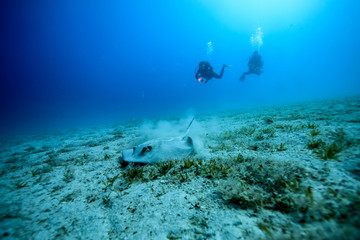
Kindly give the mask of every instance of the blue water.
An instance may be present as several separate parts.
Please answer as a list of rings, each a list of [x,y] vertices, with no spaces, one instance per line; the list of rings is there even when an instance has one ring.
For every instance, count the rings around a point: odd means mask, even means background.
[[[359,37],[360,22],[358,1],[292,0],[231,0],[217,1],[213,0],[149,1],[14,1],[0,2],[1,34],[0,103],[2,129],[10,130],[63,124],[87,123],[93,120],[123,120],[171,115],[182,115],[189,111],[197,112],[223,110],[246,107],[359,94],[360,90]],[[238,80],[242,72],[247,70],[247,62],[253,50],[249,40],[259,26],[263,33],[263,44],[259,50],[264,62],[264,72],[261,76],[249,75],[244,83]],[[214,79],[205,84],[195,81],[194,72],[199,62],[208,59],[218,74],[223,63],[232,64],[232,68],[227,68],[222,79]],[[211,56],[207,54],[207,42],[212,42],[213,50]]]

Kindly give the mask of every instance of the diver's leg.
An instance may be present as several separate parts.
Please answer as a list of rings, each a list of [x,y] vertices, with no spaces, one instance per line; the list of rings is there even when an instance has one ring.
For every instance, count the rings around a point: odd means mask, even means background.
[[[218,74],[214,72],[212,73],[212,77],[215,78],[219,79],[222,78],[224,71],[225,66],[224,64],[221,70],[220,74]]]
[[[246,73],[244,72],[239,79],[240,81],[244,81],[245,79]]]
[[[218,77],[222,78],[224,71],[224,70],[226,66],[227,65],[223,64],[220,74],[220,76]]]
[[[216,78],[219,79],[222,77],[220,75],[214,72],[212,74],[212,78]]]
[[[218,74],[214,72],[213,73],[212,77],[215,78],[222,78],[222,75],[224,75],[224,71],[225,67],[231,67],[231,65],[229,65],[223,64],[223,68],[222,66],[220,74]]]
[[[249,74],[249,72],[244,72],[241,76],[239,80],[242,81],[244,81],[247,74]]]

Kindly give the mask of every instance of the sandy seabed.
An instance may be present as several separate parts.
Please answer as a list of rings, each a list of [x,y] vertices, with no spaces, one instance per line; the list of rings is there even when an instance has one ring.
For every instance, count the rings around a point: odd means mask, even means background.
[[[195,145],[195,154],[185,159],[173,159],[153,165],[122,167],[118,161],[122,151],[155,137],[181,134],[191,118],[179,119],[173,118],[157,120],[127,122],[105,127],[69,130],[51,134],[10,139],[1,142],[0,157],[0,239],[219,239],[360,239],[360,96],[336,99],[196,116],[189,134]]]

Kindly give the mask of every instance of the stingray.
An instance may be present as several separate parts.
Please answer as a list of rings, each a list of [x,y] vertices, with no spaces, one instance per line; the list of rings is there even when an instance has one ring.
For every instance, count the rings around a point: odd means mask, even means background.
[[[123,150],[122,153],[122,157],[120,160],[121,163],[125,165],[130,162],[134,163],[138,163],[149,164],[172,159],[180,159],[186,157],[194,153],[194,148],[192,139],[188,135],[191,125],[194,119],[194,117],[190,123],[183,135],[176,137],[170,137],[158,138],[147,141],[139,145],[135,146],[131,149]]]

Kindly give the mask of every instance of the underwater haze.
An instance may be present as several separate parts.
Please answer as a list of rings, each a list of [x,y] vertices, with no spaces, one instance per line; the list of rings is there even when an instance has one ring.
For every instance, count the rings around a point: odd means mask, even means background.
[[[10,132],[58,126],[71,126],[99,122],[149,118],[149,117],[182,116],[190,112],[204,112],[243,108],[360,94],[359,54],[360,50],[359,32],[360,26],[359,11],[360,1],[291,0],[247,0],[241,1],[231,0],[217,1],[213,0],[147,1],[14,1],[1,2],[0,88],[1,132]],[[222,64],[230,64],[221,79],[212,79],[206,84],[195,79],[195,71],[199,62],[208,59],[216,73],[220,72]],[[249,75],[243,83],[238,80],[242,73],[247,70],[247,63],[254,49],[258,49],[264,63],[264,72],[261,76]],[[261,41],[254,45],[251,40],[261,28]]]

